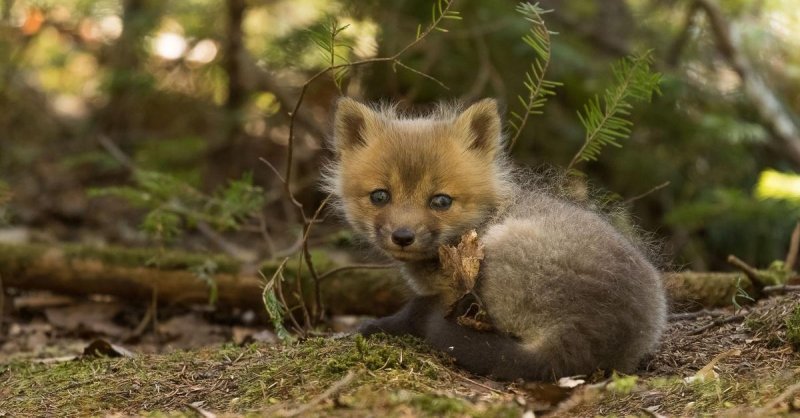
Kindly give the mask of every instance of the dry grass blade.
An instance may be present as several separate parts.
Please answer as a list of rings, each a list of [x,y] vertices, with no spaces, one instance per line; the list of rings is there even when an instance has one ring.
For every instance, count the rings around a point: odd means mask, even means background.
[[[296,409],[285,411],[279,414],[280,416],[291,417],[301,415],[309,411],[320,403],[335,395],[342,390],[356,378],[357,374],[350,370],[345,376],[327,389],[322,393]]]

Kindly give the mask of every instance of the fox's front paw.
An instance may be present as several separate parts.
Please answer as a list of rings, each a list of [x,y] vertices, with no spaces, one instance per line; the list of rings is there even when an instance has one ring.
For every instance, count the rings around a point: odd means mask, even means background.
[[[365,321],[361,323],[357,329],[358,333],[366,337],[379,333],[383,333],[387,332],[380,326],[380,320],[375,319],[371,319]]]

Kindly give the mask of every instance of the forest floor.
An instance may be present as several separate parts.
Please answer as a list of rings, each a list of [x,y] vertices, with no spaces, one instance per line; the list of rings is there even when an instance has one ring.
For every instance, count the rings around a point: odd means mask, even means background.
[[[117,304],[102,300],[78,303],[52,295],[40,294],[17,300],[0,338],[0,417],[104,415],[109,416],[359,416],[654,416],[768,416],[797,414],[800,407],[800,357],[794,347],[800,340],[800,295],[792,294],[765,299],[735,314],[729,309],[673,315],[660,351],[645,362],[636,374],[562,379],[559,384],[499,382],[462,372],[444,355],[431,352],[414,339],[382,337],[364,339],[345,334],[307,339],[286,345],[277,344],[270,333],[256,326],[224,325],[225,320],[207,321],[208,314],[193,312],[161,312],[156,340],[150,332],[131,338],[123,323],[135,317]],[[339,320],[343,330],[356,321],[352,317]],[[111,345],[107,341],[128,341],[124,348]]]

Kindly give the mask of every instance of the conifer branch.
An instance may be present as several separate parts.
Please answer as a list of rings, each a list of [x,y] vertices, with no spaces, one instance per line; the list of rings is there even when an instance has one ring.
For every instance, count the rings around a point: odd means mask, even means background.
[[[557,34],[548,30],[541,16],[552,11],[539,8],[538,3],[534,4],[523,2],[517,6],[517,11],[528,21],[532,24],[528,34],[523,36],[522,41],[532,48],[536,55],[530,69],[526,71],[524,85],[528,91],[527,99],[519,95],[517,97],[522,106],[521,114],[513,111],[510,113],[509,122],[513,132],[508,148],[512,149],[521,134],[531,115],[542,113],[541,109],[545,104],[549,96],[555,95],[554,88],[561,85],[561,83],[547,80],[544,78],[551,61],[551,50],[550,35]]]
[[[623,58],[612,66],[612,70],[616,84],[604,92],[602,100],[597,95],[584,106],[583,112],[578,111],[578,116],[586,132],[584,143],[569,163],[566,171],[572,171],[576,164],[583,161],[596,161],[604,146],[621,147],[619,141],[629,137],[633,123],[629,120],[633,101],[650,101],[654,93],[660,93],[658,86],[661,80],[661,75],[650,71],[652,60],[652,51],[648,51],[642,54]]]

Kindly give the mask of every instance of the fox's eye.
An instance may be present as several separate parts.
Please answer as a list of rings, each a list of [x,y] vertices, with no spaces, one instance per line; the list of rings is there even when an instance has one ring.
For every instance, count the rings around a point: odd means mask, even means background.
[[[384,189],[378,189],[370,192],[370,199],[373,204],[377,206],[381,206],[389,202],[390,198],[390,192]]]
[[[432,209],[439,210],[446,210],[450,208],[453,199],[449,195],[443,194],[438,194],[433,196],[430,200],[429,204]]]

